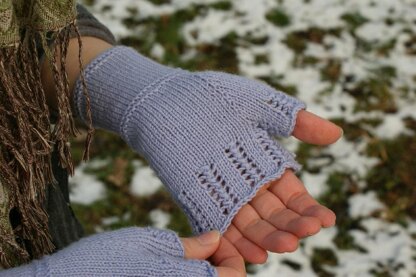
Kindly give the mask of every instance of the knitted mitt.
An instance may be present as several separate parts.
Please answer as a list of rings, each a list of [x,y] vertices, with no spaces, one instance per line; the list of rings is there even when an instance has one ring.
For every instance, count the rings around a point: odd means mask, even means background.
[[[118,133],[131,147],[144,156],[188,216],[195,233],[199,233],[214,229],[224,232],[240,208],[254,197],[257,191],[265,184],[280,177],[287,168],[298,170],[299,166],[295,161],[293,155],[280,146],[270,135],[289,136],[293,131],[298,111],[306,107],[303,103],[262,83],[234,75],[216,72],[201,72],[193,73],[184,70],[170,68],[156,63],[142,56],[132,49],[119,46],[104,52],[88,65],[85,72],[87,85],[90,93],[93,125]],[[84,118],[86,104],[79,81],[75,93],[75,107],[79,117]]]
[[[204,277],[213,277],[217,276],[216,270],[207,261],[189,260],[184,259],[184,249],[177,235],[172,232],[149,228],[139,228],[133,227],[95,235],[85,238],[54,254],[20,267],[0,272],[0,276],[40,276],[44,277],[55,276],[69,277],[74,276],[78,277],[87,276],[132,276],[155,277],[166,276],[189,277],[199,276]]]

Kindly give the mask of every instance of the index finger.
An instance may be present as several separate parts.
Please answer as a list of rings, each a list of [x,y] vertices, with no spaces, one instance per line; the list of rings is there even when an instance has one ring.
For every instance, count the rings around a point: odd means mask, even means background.
[[[342,136],[343,132],[341,128],[335,124],[316,115],[310,112],[301,109],[298,113],[294,130],[292,134],[293,136],[302,141],[307,143],[319,145],[326,145],[331,144],[335,142]]]
[[[220,241],[220,246],[211,258],[212,261],[215,266],[219,277],[241,277],[246,276],[245,265],[243,259],[235,247],[223,236]]]

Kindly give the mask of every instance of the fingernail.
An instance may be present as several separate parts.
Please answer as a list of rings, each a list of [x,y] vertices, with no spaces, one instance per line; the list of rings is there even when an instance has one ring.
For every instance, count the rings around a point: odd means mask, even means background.
[[[214,230],[203,234],[197,237],[197,239],[201,245],[209,245],[217,242],[218,241],[220,237],[220,233],[218,231]]]

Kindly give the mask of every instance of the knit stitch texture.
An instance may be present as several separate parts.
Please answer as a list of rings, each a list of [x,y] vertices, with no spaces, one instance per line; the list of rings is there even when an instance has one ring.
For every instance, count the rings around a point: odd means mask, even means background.
[[[300,166],[294,161],[294,156],[269,136],[290,136],[294,128],[298,111],[306,107],[303,103],[260,82],[230,74],[215,72],[202,72],[194,73],[161,65],[142,56],[130,48],[120,46],[111,49],[97,57],[86,69],[86,79],[90,94],[94,125],[120,134],[131,147],[144,156],[188,216],[195,233],[200,233],[214,229],[224,232],[239,209],[253,198],[258,190],[265,184],[280,177],[286,169],[298,170]],[[75,92],[75,106],[80,117],[85,116],[85,102],[79,85]]]
[[[0,276],[40,276],[44,277],[55,276],[132,276],[155,277],[165,276],[192,277],[198,276],[205,277],[213,277],[217,276],[215,268],[205,261],[184,259],[184,249],[178,236],[172,231],[149,228],[140,228],[132,227],[110,232],[103,233],[85,238],[54,254],[20,267],[0,272]]]

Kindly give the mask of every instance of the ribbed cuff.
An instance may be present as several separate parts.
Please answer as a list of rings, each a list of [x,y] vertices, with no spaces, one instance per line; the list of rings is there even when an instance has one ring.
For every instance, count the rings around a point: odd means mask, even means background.
[[[121,121],[126,110],[130,103],[136,98],[140,98],[140,95],[146,87],[175,72],[177,70],[157,63],[152,60],[141,55],[134,49],[122,46],[116,46],[102,53],[91,62],[85,69],[85,77],[90,100],[92,116],[93,126],[118,133],[120,128]],[[85,122],[86,116],[86,100],[83,91],[81,80],[79,79],[76,84],[74,95],[74,104],[76,116]]]

